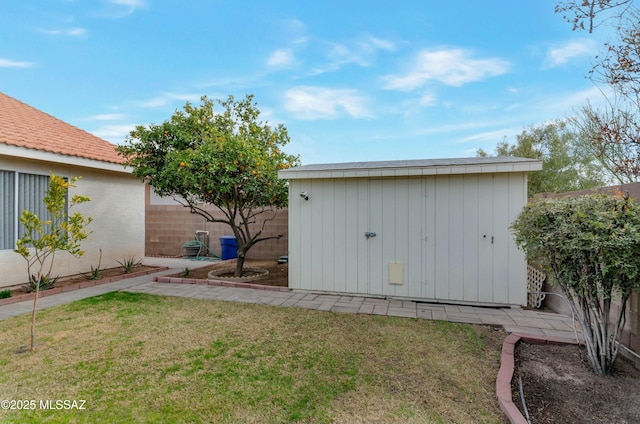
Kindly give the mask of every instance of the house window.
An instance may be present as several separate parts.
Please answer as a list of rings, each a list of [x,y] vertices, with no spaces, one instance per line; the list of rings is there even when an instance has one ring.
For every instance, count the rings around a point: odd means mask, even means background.
[[[49,176],[0,170],[0,198],[2,202],[0,206],[0,225],[2,230],[0,234],[0,250],[14,249],[16,240],[24,235],[24,227],[19,221],[19,217],[25,209],[36,214],[40,220],[46,220],[50,218],[44,202],[49,182]]]

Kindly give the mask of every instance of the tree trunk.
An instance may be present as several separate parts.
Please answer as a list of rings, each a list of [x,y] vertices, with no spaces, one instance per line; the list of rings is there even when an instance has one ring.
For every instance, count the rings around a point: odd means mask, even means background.
[[[35,350],[34,346],[35,344],[35,323],[36,309],[39,292],[40,282],[41,277],[39,277],[39,280],[36,285],[36,289],[34,298],[32,314],[31,328],[30,337],[30,352],[34,352]]]
[[[234,274],[235,277],[241,277],[245,260],[245,252],[238,252],[237,256],[237,260],[236,267]]]

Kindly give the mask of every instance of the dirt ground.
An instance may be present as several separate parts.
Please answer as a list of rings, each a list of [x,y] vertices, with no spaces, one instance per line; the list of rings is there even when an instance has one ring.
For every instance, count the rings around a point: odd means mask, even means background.
[[[127,277],[132,274],[136,274],[144,272],[148,272],[160,269],[160,267],[153,266],[137,265],[129,273],[125,273],[121,267],[117,267],[100,270],[99,278],[94,280],[99,284],[101,280],[106,281],[108,278]],[[53,287],[63,287],[77,284],[91,280],[91,272],[85,272],[87,273],[78,274],[59,278]],[[12,296],[18,296],[26,293],[23,288],[26,284],[26,283],[11,289]]]
[[[589,367],[586,351],[578,346],[534,345],[520,343],[516,349],[516,367],[512,386],[513,400],[525,417],[520,399],[518,376],[522,377],[525,400],[532,424],[545,423],[595,423],[599,424],[612,423],[620,424],[629,423],[640,423],[640,371],[628,361],[620,356],[616,362],[616,369],[613,376],[597,376]]]
[[[245,267],[260,268],[267,269],[270,274],[266,277],[255,281],[251,281],[252,284],[258,284],[284,287],[288,287],[288,264],[278,264],[276,260],[270,261],[263,261],[249,260],[245,262]],[[235,269],[236,261],[230,261],[224,264],[215,264],[201,268],[190,270],[188,278],[207,279],[209,270],[210,272],[213,268],[217,270],[223,268]]]

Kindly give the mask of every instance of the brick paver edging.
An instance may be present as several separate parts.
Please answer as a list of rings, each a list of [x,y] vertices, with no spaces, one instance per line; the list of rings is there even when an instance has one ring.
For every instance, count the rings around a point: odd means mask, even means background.
[[[39,291],[39,298],[72,291],[86,288],[131,278],[133,278],[160,272],[169,269],[168,267],[154,267],[156,268],[144,271],[132,272],[118,276],[106,277],[95,280],[89,280],[78,283],[71,284],[46,290]],[[31,300],[35,298],[35,293],[26,293],[21,295],[0,299],[0,306]]]
[[[186,278],[171,276],[158,276],[154,278],[156,282],[165,283],[181,284],[204,285],[220,286],[242,288],[247,288],[261,290],[272,291],[289,292],[290,290],[288,287],[263,285],[250,283],[226,281],[222,280],[197,279],[191,278]]]
[[[558,344],[556,345],[579,344],[576,340],[564,338],[552,337],[518,333],[513,333],[506,337],[503,343],[501,358],[501,364],[496,381],[496,393],[499,405],[509,420],[511,424],[529,424],[518,408],[513,402],[513,395],[511,389],[511,385],[515,367],[515,360],[514,355],[516,345],[521,342],[532,344]]]

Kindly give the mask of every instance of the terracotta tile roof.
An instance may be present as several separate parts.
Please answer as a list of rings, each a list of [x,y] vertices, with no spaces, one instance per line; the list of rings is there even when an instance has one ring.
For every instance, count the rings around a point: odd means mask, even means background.
[[[116,153],[115,145],[32,107],[0,92],[0,144],[5,144],[54,153],[112,163],[123,163],[123,158]]]

